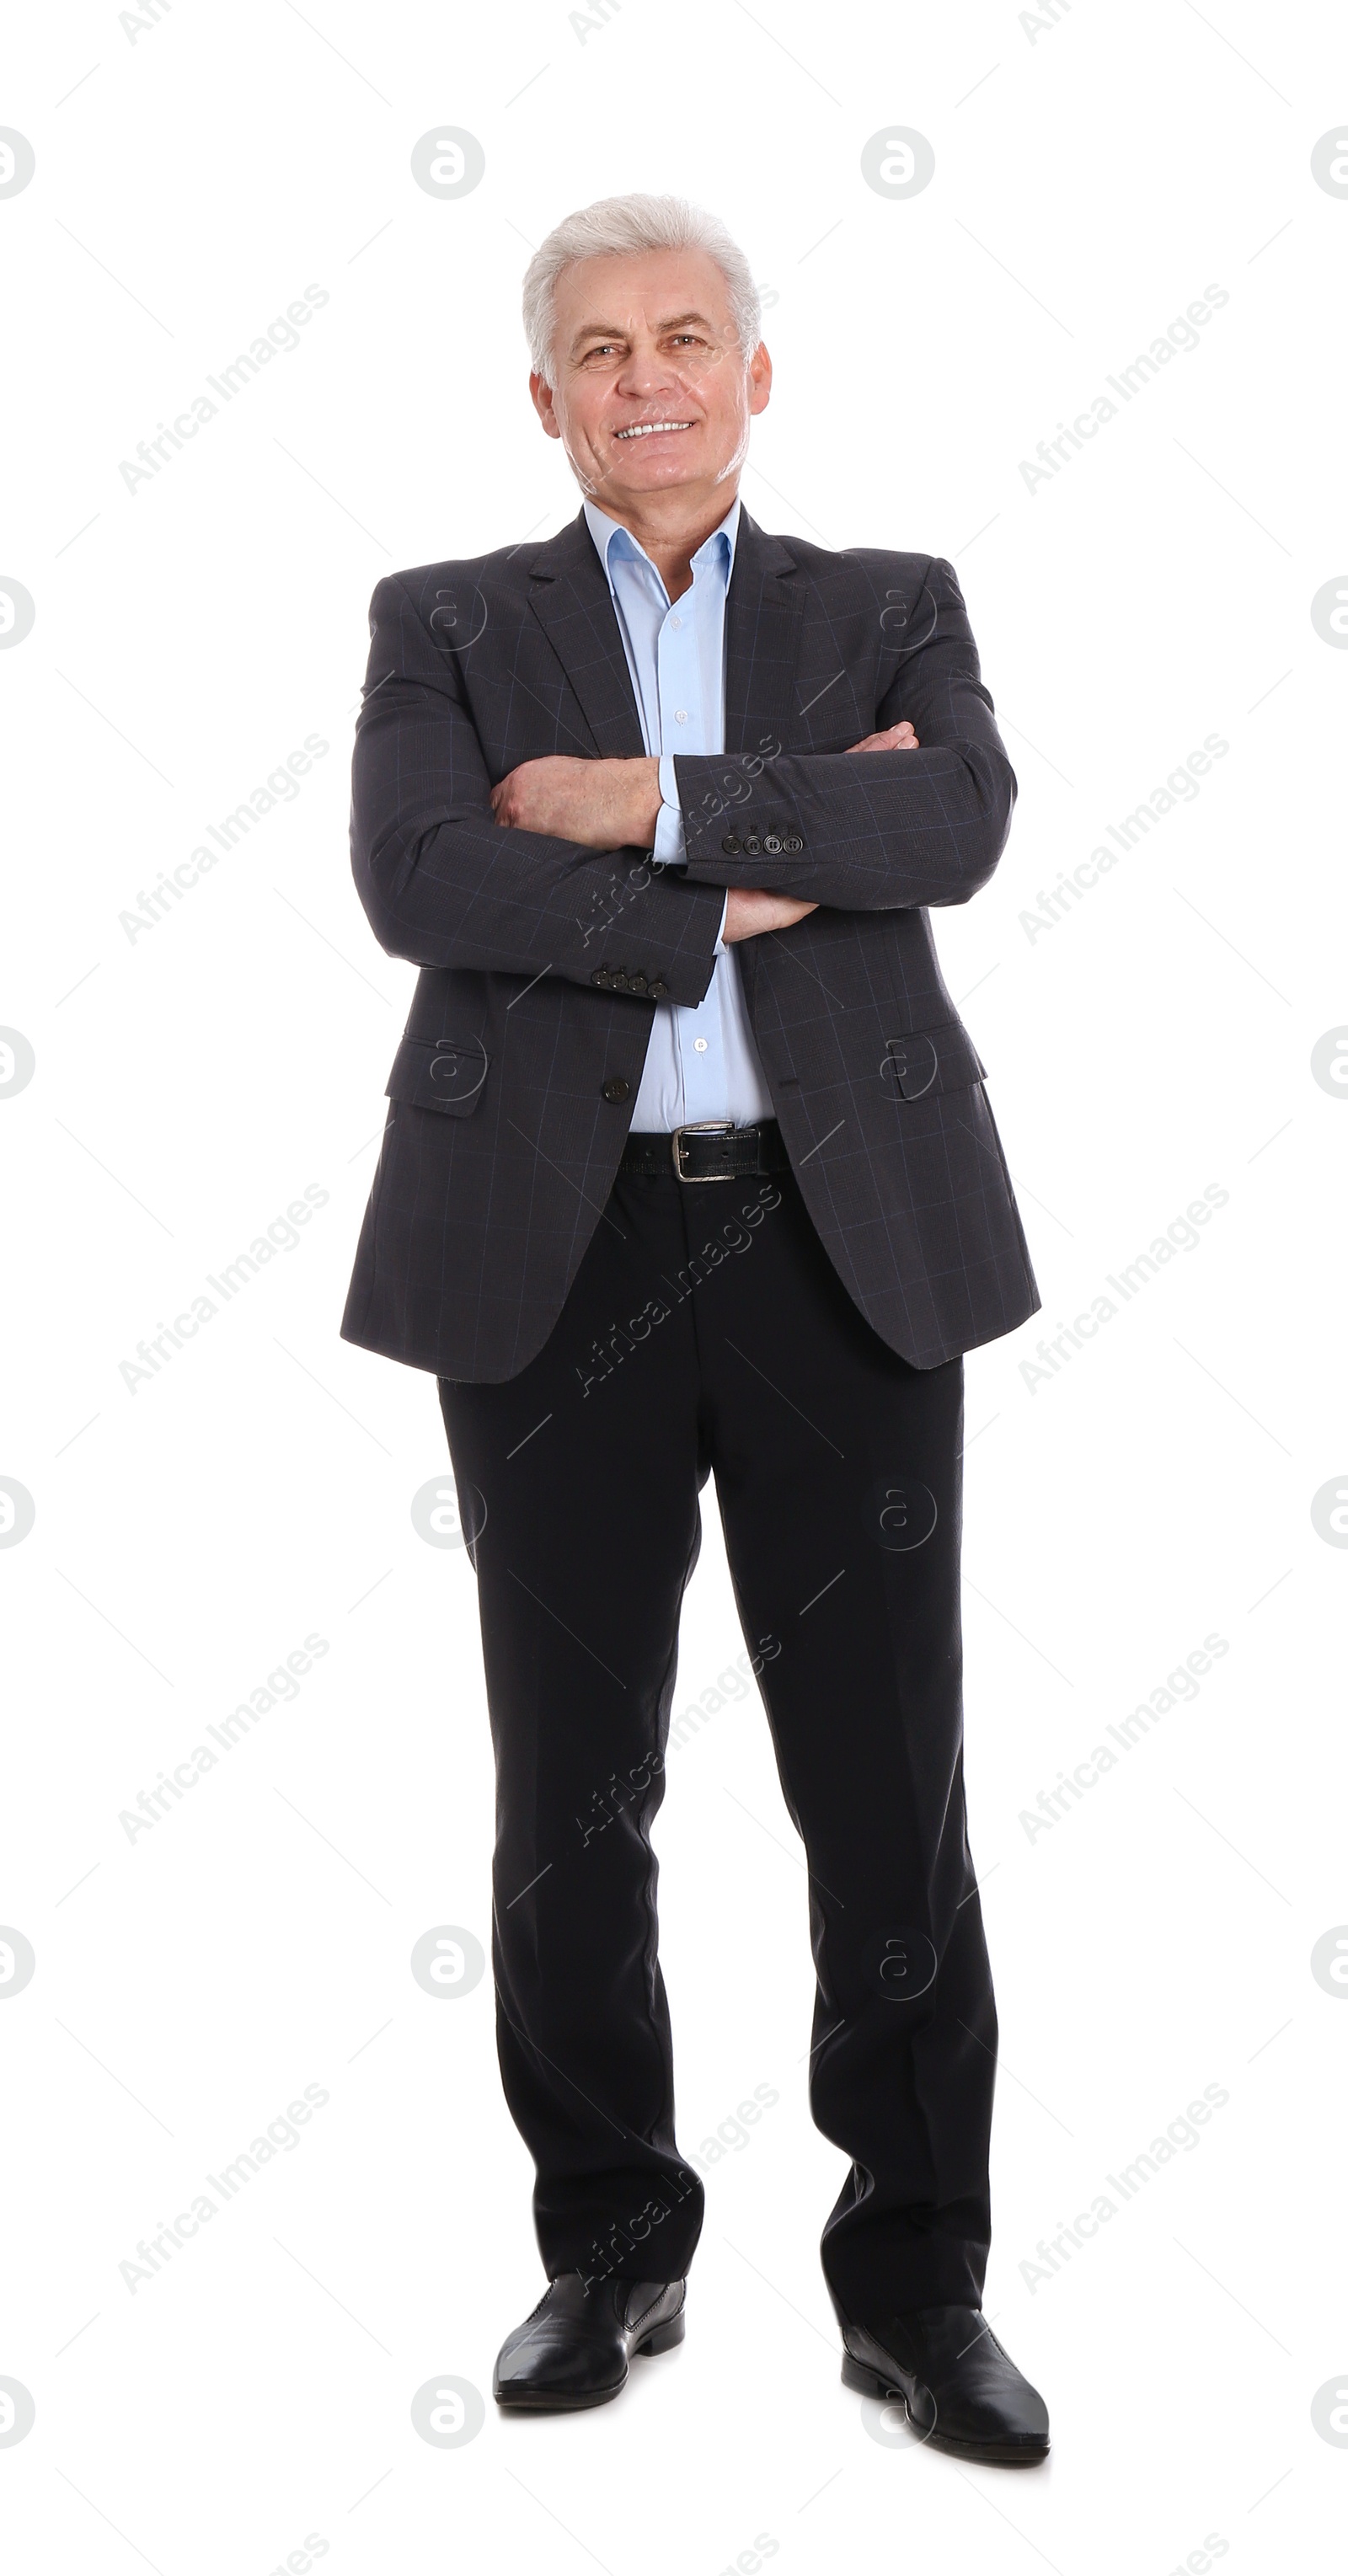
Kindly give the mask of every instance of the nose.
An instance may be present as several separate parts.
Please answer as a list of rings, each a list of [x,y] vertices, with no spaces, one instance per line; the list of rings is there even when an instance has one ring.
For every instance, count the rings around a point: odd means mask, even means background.
[[[671,389],[677,381],[674,371],[656,343],[635,343],[623,363],[616,381],[616,390],[628,399],[647,400],[656,394]]]

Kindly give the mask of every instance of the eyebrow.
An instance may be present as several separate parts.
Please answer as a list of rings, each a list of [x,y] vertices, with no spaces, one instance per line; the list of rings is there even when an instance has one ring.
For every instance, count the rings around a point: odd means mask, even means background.
[[[589,339],[625,339],[627,335],[624,326],[602,322],[582,324],[573,335],[571,346],[576,349]],[[657,326],[657,336],[680,328],[690,323],[700,323],[709,331],[714,328],[706,316],[695,310],[662,320]]]

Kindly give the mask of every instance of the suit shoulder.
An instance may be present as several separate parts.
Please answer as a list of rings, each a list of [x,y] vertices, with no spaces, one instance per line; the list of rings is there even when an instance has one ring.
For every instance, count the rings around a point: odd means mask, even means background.
[[[929,576],[934,566],[948,561],[934,550],[893,550],[871,547],[856,547],[844,550],[840,560],[856,566],[873,584],[881,587],[899,582],[910,588],[920,587]]]
[[[866,566],[887,570],[897,567],[910,575],[921,575],[933,561],[944,560],[935,549],[911,550],[895,550],[877,547],[857,546],[842,550],[843,560]]]
[[[920,590],[934,566],[947,560],[929,550],[913,551],[861,546],[832,550],[793,536],[786,541],[800,568],[821,584],[830,587],[840,584],[882,598],[899,588],[911,596]]]
[[[526,541],[515,546],[498,548],[472,558],[456,558],[403,568],[383,578],[401,590],[420,611],[428,612],[445,594],[457,588],[465,592],[475,589],[498,592],[504,587],[516,588],[524,582],[544,541]]]

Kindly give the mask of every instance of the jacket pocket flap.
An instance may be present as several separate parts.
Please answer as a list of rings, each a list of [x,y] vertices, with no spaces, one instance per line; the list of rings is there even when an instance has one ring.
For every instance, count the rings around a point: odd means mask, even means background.
[[[480,1040],[447,1038],[436,1042],[406,1035],[400,1044],[386,1087],[387,1098],[458,1116],[468,1115],[478,1107],[490,1062]]]
[[[888,1040],[880,1069],[882,1082],[897,1104],[968,1086],[984,1078],[986,1069],[961,1022],[953,1021]]]

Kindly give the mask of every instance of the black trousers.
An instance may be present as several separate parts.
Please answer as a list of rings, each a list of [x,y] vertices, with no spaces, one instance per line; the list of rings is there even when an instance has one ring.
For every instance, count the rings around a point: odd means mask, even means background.
[[[783,1794],[806,1851],[817,1996],[809,2079],[813,2119],[853,2162],[822,2235],[822,2268],[839,2317],[873,2325],[909,2306],[980,2301],[989,2239],[988,2151],[998,2026],[964,1818],[959,1596],[963,1362],[916,1371],[872,1333],[833,1271],[791,1176],[683,1185],[672,1172],[618,1180],[547,1346],[507,1383],[438,1382],[462,1513],[476,1567],[497,1782],[493,1950],[500,2066],[510,2111],[536,2162],[535,2220],[546,2270],[670,2281],[686,2273],[703,2221],[703,2186],[676,2147],[670,2023],[658,1958],[653,1822],[661,1802],[681,1600],[699,1550],[699,1491],[713,1473],[738,1609],[766,1706]]]

